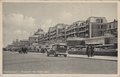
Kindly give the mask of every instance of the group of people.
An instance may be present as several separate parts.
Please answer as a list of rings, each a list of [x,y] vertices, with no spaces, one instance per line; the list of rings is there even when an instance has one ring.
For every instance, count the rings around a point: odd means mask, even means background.
[[[24,47],[20,47],[18,52],[21,54],[23,54],[21,53],[27,54],[27,47],[23,46]]]
[[[93,57],[94,55],[94,47],[92,45],[88,45],[86,51],[87,56],[89,57]]]

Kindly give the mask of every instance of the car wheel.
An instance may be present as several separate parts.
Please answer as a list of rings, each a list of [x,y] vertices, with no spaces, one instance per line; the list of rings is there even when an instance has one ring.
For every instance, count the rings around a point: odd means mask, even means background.
[[[67,57],[67,55],[64,55],[64,57]]]
[[[55,52],[54,55],[56,58],[58,56]]]
[[[58,54],[56,54],[56,57],[58,57]]]

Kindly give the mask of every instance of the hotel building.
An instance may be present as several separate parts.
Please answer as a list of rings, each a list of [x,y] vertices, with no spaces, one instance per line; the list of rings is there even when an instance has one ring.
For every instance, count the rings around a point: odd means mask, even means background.
[[[85,21],[80,21],[74,22],[69,28],[68,26],[67,33],[66,34],[68,38],[67,37],[67,42],[70,42],[74,44],[75,45],[76,44],[80,45],[79,44],[83,43],[83,40],[86,44],[89,43],[90,40],[88,42],[88,39],[91,39],[91,38],[104,36],[104,33],[107,27],[107,21],[105,17],[90,17]],[[98,39],[97,41],[99,41]]]
[[[64,24],[60,23],[62,24],[57,24],[56,26],[52,27],[50,27],[47,34],[45,35],[49,37],[47,38],[49,41],[49,43],[61,42],[65,42],[66,40],[66,29],[68,25]]]
[[[112,22],[107,22],[107,19],[104,17],[89,17],[87,20],[83,21],[78,21],[74,22],[70,25],[67,25],[62,23],[55,25],[57,26],[52,27],[51,26],[46,34],[44,34],[44,38],[42,35],[40,39],[42,39],[41,41],[45,43],[53,44],[54,43],[60,42],[64,42],[68,44],[69,45],[73,45],[73,46],[77,45],[86,44],[98,44],[102,45],[107,44],[112,44],[116,43],[117,37],[116,39],[117,33],[117,21],[115,20]]]

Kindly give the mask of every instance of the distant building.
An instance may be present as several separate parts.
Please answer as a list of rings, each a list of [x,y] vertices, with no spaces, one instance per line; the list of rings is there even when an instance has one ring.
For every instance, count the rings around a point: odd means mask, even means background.
[[[13,45],[17,47],[18,45],[19,47],[19,40],[17,39],[11,43],[13,44]]]
[[[34,43],[38,43],[38,38],[39,40],[38,35],[33,35],[29,37],[29,39],[30,45]]]
[[[34,34],[35,35],[39,35],[44,34],[44,33],[43,29],[39,28]]]
[[[29,46],[29,41],[26,39],[22,40],[19,41],[19,46]]]
[[[10,44],[6,46],[6,48],[8,51],[12,51],[15,46],[12,44]]]
[[[40,27],[33,35],[29,37],[29,41],[31,45],[35,43],[40,44],[43,42],[43,37],[45,33],[44,32]]]

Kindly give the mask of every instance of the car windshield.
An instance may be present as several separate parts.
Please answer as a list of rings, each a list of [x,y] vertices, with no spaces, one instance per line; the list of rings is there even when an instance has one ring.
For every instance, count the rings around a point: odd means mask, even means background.
[[[61,49],[67,49],[67,46],[61,45],[59,45],[58,48]]]
[[[52,48],[47,48],[49,50]]]

